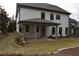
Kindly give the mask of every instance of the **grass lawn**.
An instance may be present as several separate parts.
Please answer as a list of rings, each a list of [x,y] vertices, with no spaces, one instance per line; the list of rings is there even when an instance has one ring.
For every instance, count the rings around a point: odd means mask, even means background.
[[[79,46],[79,38],[64,38],[60,39],[60,38],[56,40],[52,41],[54,40],[50,41],[46,40],[29,40],[27,44],[25,46],[21,46],[15,43],[15,40],[18,35],[18,33],[9,33],[9,35],[2,40],[0,42],[0,54],[6,54],[4,55],[9,54],[16,54],[29,55],[41,53],[44,54],[49,52],[53,52],[61,48],[70,47],[75,46]]]

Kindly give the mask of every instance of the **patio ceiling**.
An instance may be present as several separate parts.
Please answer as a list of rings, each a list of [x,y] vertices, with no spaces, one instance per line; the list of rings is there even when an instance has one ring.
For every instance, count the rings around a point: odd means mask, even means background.
[[[30,19],[26,20],[28,19],[19,21],[20,24],[32,24],[41,25],[52,26],[56,26],[61,24],[54,22],[51,20],[46,20],[38,18],[33,18],[35,19]]]

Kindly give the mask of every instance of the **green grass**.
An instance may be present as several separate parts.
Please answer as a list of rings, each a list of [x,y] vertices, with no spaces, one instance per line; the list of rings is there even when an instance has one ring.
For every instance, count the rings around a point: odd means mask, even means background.
[[[79,46],[79,38],[61,38],[60,40],[60,38],[56,40],[52,41],[44,40],[29,40],[27,44],[24,45],[26,46],[21,46],[17,44],[16,44],[15,40],[18,35],[19,37],[19,34],[17,33],[9,33],[9,35],[2,40],[0,42],[0,54],[21,54],[25,55],[36,54],[40,53],[44,54],[48,52],[53,52],[57,50],[58,49],[62,48],[75,46]]]

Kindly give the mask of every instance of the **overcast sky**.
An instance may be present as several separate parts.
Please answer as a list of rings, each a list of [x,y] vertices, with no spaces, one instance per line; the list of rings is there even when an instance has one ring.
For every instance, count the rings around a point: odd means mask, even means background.
[[[15,16],[16,10],[16,3],[47,3],[59,6],[60,7],[73,14],[70,15],[70,17],[75,19],[79,21],[79,1],[77,0],[0,0],[0,5],[4,7],[2,8],[6,8],[5,9],[8,13],[11,18],[14,14]]]

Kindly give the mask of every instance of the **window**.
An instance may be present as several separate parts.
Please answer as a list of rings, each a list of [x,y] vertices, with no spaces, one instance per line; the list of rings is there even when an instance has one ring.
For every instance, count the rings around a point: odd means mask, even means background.
[[[56,19],[60,20],[60,15],[56,15]]]
[[[19,32],[21,32],[21,27],[19,25]]]
[[[54,14],[50,14],[50,20],[54,20]]]
[[[55,27],[52,27],[52,34],[55,34]]]
[[[23,32],[23,29],[20,25],[19,28],[19,32]]]
[[[39,32],[39,26],[36,27],[36,32]]]
[[[59,34],[62,35],[62,27],[59,27]]]
[[[41,14],[41,19],[45,19],[45,13],[43,11]]]
[[[26,32],[29,32],[29,25],[26,25],[25,28],[26,28]]]
[[[65,30],[65,34],[68,34],[68,28],[66,26]]]

